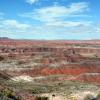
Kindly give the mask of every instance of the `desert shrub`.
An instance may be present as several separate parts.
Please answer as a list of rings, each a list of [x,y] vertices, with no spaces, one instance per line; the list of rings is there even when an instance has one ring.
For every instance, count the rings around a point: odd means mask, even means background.
[[[96,98],[96,100],[100,100],[100,93],[99,93]]]
[[[4,97],[9,98],[7,100],[11,99],[12,100],[19,100],[21,99],[17,96],[16,95],[14,92],[8,89],[3,89],[5,90],[0,91],[0,98],[2,95],[2,98],[6,98]]]
[[[89,94],[87,94],[84,99],[85,100],[96,100],[96,99],[93,95]]]
[[[36,99],[34,100],[48,100],[48,97],[36,97]]]
[[[74,96],[69,96],[68,99],[71,100],[76,100],[78,99]]]
[[[55,94],[53,94],[52,97],[55,97]]]
[[[18,60],[18,65],[25,64],[28,62],[24,60],[20,60],[19,62]]]
[[[4,59],[4,57],[0,56],[0,61],[3,61]]]

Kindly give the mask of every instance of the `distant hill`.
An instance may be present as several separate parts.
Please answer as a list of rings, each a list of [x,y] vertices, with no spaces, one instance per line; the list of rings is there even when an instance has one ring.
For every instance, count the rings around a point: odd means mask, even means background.
[[[38,40],[32,39],[34,40],[30,39],[14,39],[6,37],[0,37],[0,45],[14,46],[18,47],[16,46],[20,47],[24,47],[29,46],[27,47],[36,46],[52,46],[50,47],[61,46],[71,45],[75,44],[73,45],[78,45],[82,44],[85,45],[83,44],[88,45],[96,45],[94,46],[99,45],[100,45],[100,40],[99,39],[95,39],[91,40],[93,39],[89,40]]]
[[[7,40],[11,38],[5,37],[0,37],[0,40]]]

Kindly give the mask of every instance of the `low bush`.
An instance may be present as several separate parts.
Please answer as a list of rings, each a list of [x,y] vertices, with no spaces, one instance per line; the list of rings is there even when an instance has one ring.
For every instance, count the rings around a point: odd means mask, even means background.
[[[96,98],[96,100],[100,100],[100,93],[99,93]]]
[[[89,94],[87,94],[84,99],[85,100],[96,100],[96,99],[93,95]]]
[[[34,100],[49,100],[48,97],[36,97],[36,99]]]
[[[0,56],[0,61],[3,61],[4,59],[4,57]]]

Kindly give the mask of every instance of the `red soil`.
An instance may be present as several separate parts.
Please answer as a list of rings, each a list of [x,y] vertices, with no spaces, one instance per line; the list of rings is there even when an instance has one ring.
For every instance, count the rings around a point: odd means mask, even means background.
[[[92,75],[91,77],[91,74],[89,75],[86,74],[86,75],[83,73],[100,73],[100,64],[97,65],[97,60],[99,63],[99,59],[97,58],[96,57],[100,55],[100,50],[99,48],[95,48],[95,46],[99,46],[100,44],[100,40],[93,40],[77,41],[71,40],[67,41],[63,40],[59,41],[59,40],[48,41],[44,41],[34,40],[35,41],[29,40],[22,40],[4,39],[0,39],[0,51],[1,55],[5,55],[6,57],[4,58],[13,58],[13,59],[17,58],[26,59],[30,58],[34,55],[39,55],[39,54],[44,52],[45,53],[51,53],[51,55],[45,58],[44,57],[39,61],[45,66],[43,66],[39,68],[32,69],[20,71],[19,72],[15,71],[11,72],[8,71],[7,73],[9,73],[12,75],[21,75],[23,74],[32,76],[41,75],[52,75],[63,74],[68,75],[79,76],[75,79],[77,80],[96,82],[100,82],[100,80],[99,75]],[[59,67],[53,68],[55,67],[50,67],[49,64],[53,62],[49,57],[54,57],[55,61],[59,62],[59,60],[65,60],[69,62],[69,64],[63,65]],[[93,58],[82,56],[82,54],[92,54],[96,56]],[[88,60],[88,65],[87,63],[81,64],[78,62],[83,61],[85,62],[85,60]],[[23,60],[22,62],[18,62],[21,63],[25,63]],[[43,53],[42,56],[44,56]],[[89,62],[90,60],[90,64]],[[92,65],[91,63],[92,61]],[[80,76],[78,75],[82,75]],[[79,46],[76,46],[77,45]]]

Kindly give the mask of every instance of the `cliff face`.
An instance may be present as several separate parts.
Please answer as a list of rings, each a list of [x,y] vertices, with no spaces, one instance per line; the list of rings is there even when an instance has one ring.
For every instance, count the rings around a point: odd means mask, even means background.
[[[22,40],[0,39],[0,69],[7,73],[11,76],[15,76],[26,75],[33,76],[31,77],[42,75],[42,76],[55,75],[71,75],[74,77],[72,78],[63,78],[66,80],[74,80],[91,82],[95,82],[100,83],[100,60],[100,51],[99,44],[100,46],[100,41],[95,41],[95,43],[92,41],[38,41]]]

